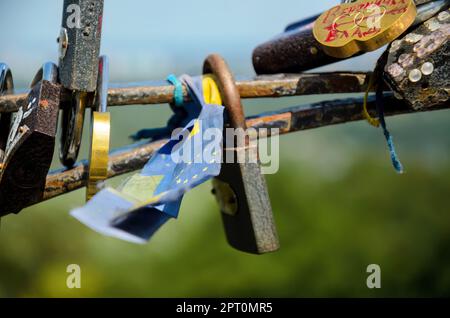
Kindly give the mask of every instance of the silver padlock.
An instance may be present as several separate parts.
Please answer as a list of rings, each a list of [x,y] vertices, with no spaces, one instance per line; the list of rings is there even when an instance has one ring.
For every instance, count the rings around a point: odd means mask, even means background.
[[[58,40],[59,44],[59,75],[62,86],[67,90],[71,91],[72,96],[69,102],[62,105],[62,120],[60,146],[60,162],[67,167],[73,166],[77,159],[81,143],[86,108],[92,106],[97,83],[98,71],[98,63],[101,40],[101,36],[104,0],[64,0],[62,26]]]
[[[104,0],[64,0],[63,10],[62,26],[58,40],[59,44],[59,74],[61,83],[65,88],[73,91],[90,92],[95,91],[97,82],[98,70],[98,62],[101,40],[102,22],[103,8]]]

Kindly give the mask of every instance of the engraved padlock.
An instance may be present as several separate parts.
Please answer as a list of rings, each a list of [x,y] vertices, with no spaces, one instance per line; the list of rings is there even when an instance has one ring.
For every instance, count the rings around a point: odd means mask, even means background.
[[[0,216],[12,213],[18,213],[23,208],[38,202],[42,199],[45,187],[46,176],[51,164],[55,143],[61,88],[57,82],[58,74],[56,65],[52,63],[46,63],[37,74],[32,83],[32,88],[25,102],[17,112],[7,140],[5,157],[2,163],[3,167],[0,173]]]
[[[375,2],[368,0],[359,0],[354,2],[345,3],[335,7],[323,13],[316,21],[314,25],[313,32],[315,38],[321,47],[328,55],[338,58],[347,58],[352,56],[359,52],[366,52],[373,51],[394,40],[409,28],[413,24],[417,14],[417,10],[413,0],[379,2]]]
[[[229,244],[240,251],[256,254],[266,253],[276,251],[279,247],[279,243],[268,192],[266,181],[261,172],[259,160],[255,162],[238,162],[226,163],[227,152],[234,152],[233,156],[236,160],[240,151],[244,158],[249,158],[248,153],[251,149],[247,138],[242,148],[227,149],[228,145],[224,145],[224,158],[220,175],[213,180],[213,191],[221,208],[224,227]],[[204,64],[203,73],[208,74],[212,73],[215,77],[220,90],[223,102],[229,117],[229,124],[232,128],[246,130],[246,124],[240,96],[233,77],[225,61],[218,55],[209,55]]]

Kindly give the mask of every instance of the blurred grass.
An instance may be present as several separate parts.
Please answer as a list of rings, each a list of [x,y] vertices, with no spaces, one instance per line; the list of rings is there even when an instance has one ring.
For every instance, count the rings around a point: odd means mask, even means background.
[[[359,123],[299,133],[283,137],[280,149],[282,155],[279,174],[267,177],[281,244],[280,252],[262,256],[245,255],[232,249],[226,243],[218,210],[207,183],[185,196],[179,219],[168,223],[147,245],[138,246],[102,236],[86,228],[68,215],[70,209],[83,203],[84,189],[27,209],[17,216],[3,218],[0,234],[0,297],[21,296],[44,297],[101,296],[174,297],[231,296],[322,297],[326,296],[365,297],[450,296],[450,215],[448,207],[448,195],[450,191],[449,137],[447,128],[441,124],[448,122],[449,116],[445,111],[390,119],[389,123],[396,138],[400,155],[407,169],[406,175],[396,175],[390,165],[381,132]],[[382,271],[382,289],[369,291],[366,286],[366,266],[373,263],[380,264]],[[66,289],[66,266],[73,263],[80,264],[82,273],[82,288],[77,290]],[[427,136],[429,143],[421,141]]]

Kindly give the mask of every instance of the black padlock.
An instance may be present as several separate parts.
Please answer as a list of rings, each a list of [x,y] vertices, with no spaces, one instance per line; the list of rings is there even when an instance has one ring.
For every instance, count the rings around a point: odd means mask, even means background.
[[[45,63],[32,82],[32,88],[25,102],[17,112],[7,140],[6,151],[0,174],[0,216],[12,213],[17,213],[25,207],[41,201],[44,192],[46,177],[51,164],[55,143],[61,90],[61,86],[57,83],[58,73],[56,65],[52,63]]]
[[[266,253],[275,251],[280,248],[265,178],[261,172],[259,160],[255,162],[247,162],[239,163],[235,159],[234,163],[225,163],[226,151],[233,151],[233,156],[237,159],[239,151],[248,159],[247,153],[251,150],[247,139],[243,148],[226,149],[228,145],[224,145],[224,162],[219,176],[213,180],[213,191],[220,206],[227,239],[230,245],[241,251],[256,254]],[[232,74],[223,58],[215,54],[210,56],[205,60],[203,71],[205,75],[211,73],[215,76],[229,119],[229,124],[233,128],[247,129],[243,110],[239,93]]]

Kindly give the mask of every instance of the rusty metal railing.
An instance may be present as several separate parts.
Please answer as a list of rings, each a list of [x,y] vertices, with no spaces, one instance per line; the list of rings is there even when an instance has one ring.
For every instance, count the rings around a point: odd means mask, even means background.
[[[317,94],[350,93],[364,92],[367,73],[341,72],[334,72],[332,73],[298,74],[285,74],[258,76],[248,79],[237,80],[237,85],[240,92],[241,98],[255,98],[278,97],[297,96]],[[167,82],[151,82],[111,85],[108,91],[108,107],[115,106],[140,105],[169,103],[173,101],[173,87]],[[27,91],[20,94],[0,96],[0,112],[15,112],[25,102],[27,95]],[[186,101],[190,100],[185,86],[183,87],[183,94]],[[60,101],[68,101],[70,96],[63,94]]]
[[[335,72],[333,73],[299,74],[283,74],[264,76],[258,76],[254,78],[237,80],[237,85],[242,98],[256,98],[279,97],[339,93],[360,93],[366,90],[367,73]],[[290,108],[246,118],[248,127],[259,128],[278,128],[281,134],[286,134],[298,131],[361,120],[363,119],[362,111],[363,99],[359,98],[326,101]],[[146,105],[153,104],[170,103],[173,98],[173,87],[165,82],[149,82],[143,83],[113,85],[108,89],[108,106]],[[162,139],[151,142],[140,142],[112,151],[109,158],[108,178],[122,175],[142,168],[154,152],[168,140]],[[51,171],[47,177],[43,201],[74,191],[85,186],[87,178],[87,160],[82,160],[70,169],[63,169]],[[387,96],[385,100],[385,116],[391,116],[419,112],[392,96]],[[0,96],[0,112],[12,112],[18,109],[26,98],[26,93],[11,95]],[[376,115],[374,98],[370,98],[368,104],[369,113]],[[421,111],[429,111],[450,108],[447,103],[436,107]],[[190,100],[185,87],[184,95],[185,101]]]

